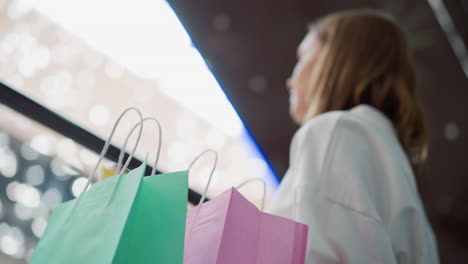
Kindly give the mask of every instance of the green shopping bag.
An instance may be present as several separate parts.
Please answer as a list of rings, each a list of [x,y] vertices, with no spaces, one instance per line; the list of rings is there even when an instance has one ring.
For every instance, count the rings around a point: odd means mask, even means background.
[[[188,171],[183,171],[145,177],[128,221],[123,237],[126,241],[119,245],[117,257],[113,263],[142,263],[183,264],[185,227],[188,195]]]
[[[139,126],[141,122],[150,121],[155,121],[159,130],[159,141],[156,158],[151,175],[154,176],[144,177],[141,189],[138,195],[124,235],[129,240],[125,243],[122,243],[118,251],[118,260],[113,263],[130,263],[124,260],[131,260],[131,263],[146,263],[179,264],[183,264],[184,244],[186,218],[188,195],[188,171],[176,172],[158,175],[154,175],[159,158],[161,146],[161,127],[157,119],[153,118],[145,118],[136,124],[130,132],[126,139],[122,149],[125,149],[129,138],[135,129]],[[121,165],[123,157],[123,151],[121,151],[117,166],[117,171]],[[148,228],[148,226],[153,226],[157,228]]]
[[[188,186],[188,172],[178,172],[147,177],[143,178],[146,162],[125,175],[121,173],[93,185],[88,191],[81,194],[78,198],[62,204],[55,208],[51,216],[47,227],[29,263],[87,263],[91,264],[114,263],[182,263],[183,257],[183,247]],[[119,118],[102,152],[101,157],[105,154],[118,122],[128,109]],[[143,120],[140,113],[140,136],[143,125]],[[122,171],[126,168],[135,150],[136,146]]]
[[[78,198],[58,206],[53,212],[50,218],[46,229],[29,263],[78,263],[113,263],[114,256],[118,255],[116,249],[126,242],[124,230],[136,197],[141,184],[146,163],[125,175],[118,175],[97,183],[92,186],[88,192],[84,193]]]

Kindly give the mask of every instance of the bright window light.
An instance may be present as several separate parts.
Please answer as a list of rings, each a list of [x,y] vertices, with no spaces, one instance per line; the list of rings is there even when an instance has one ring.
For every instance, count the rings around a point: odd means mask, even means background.
[[[162,91],[223,131],[230,136],[237,137],[244,133],[244,127],[242,122],[228,100],[197,49],[193,47],[191,39],[167,2],[162,0],[138,0],[134,1],[124,0],[103,0],[99,1],[87,0],[78,1],[62,0],[41,0],[32,3],[37,10],[87,43],[94,48],[117,62],[139,77],[159,81]]]

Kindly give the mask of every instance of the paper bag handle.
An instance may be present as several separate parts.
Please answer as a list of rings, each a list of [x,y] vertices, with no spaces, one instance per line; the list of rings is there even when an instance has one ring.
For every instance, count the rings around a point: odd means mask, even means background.
[[[217,152],[211,149],[207,149],[201,153],[192,161],[187,170],[188,172],[191,168],[200,157],[207,153],[211,152],[213,153],[215,158],[214,161],[214,165],[210,173],[207,185],[206,186],[202,196],[198,205],[202,204],[205,201],[208,188],[209,188],[212,178],[214,172],[217,166],[218,159],[218,155]]]
[[[266,183],[264,179],[260,178],[251,178],[253,179],[249,179],[241,183],[234,188],[239,189],[247,184],[251,182],[258,181],[262,182],[263,184],[263,194],[261,206],[261,211],[264,211],[264,207],[266,195]]]
[[[117,172],[122,163],[124,155],[124,148],[125,150],[127,144],[130,137],[133,133],[136,128],[140,125],[140,123],[151,120],[151,121],[155,121],[158,127],[158,144],[156,158],[152,171],[150,175],[154,175],[156,170],[160,155],[162,142],[162,129],[159,121],[155,118],[151,117],[147,117],[135,124],[136,125],[132,128],[127,137],[119,155],[118,162],[116,169]]]
[[[94,177],[99,165],[102,161],[104,157],[107,152],[110,145],[110,143],[118,125],[125,114],[126,114],[131,110],[135,111],[138,115],[140,119],[139,123],[140,127],[138,137],[134,147],[131,153],[124,166],[119,174],[122,174],[127,168],[137,148],[138,144],[140,140],[143,129],[143,117],[141,113],[138,109],[134,107],[130,107],[123,111],[118,118],[114,124],[113,128],[101,152],[97,163],[93,171],[88,177],[87,183],[84,188],[82,192],[86,191],[90,184],[92,178]]]

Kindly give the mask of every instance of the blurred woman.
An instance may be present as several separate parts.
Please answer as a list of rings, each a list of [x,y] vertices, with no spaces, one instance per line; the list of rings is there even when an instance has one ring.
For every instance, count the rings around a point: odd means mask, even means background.
[[[300,126],[291,143],[290,166],[268,212],[290,218],[309,225],[309,237],[306,263],[398,263],[439,263],[435,237],[426,216],[415,182],[414,172],[426,159],[428,148],[425,120],[416,91],[417,83],[416,71],[406,37],[401,28],[392,18],[380,12],[371,10],[352,10],[337,13],[327,16],[314,23],[297,50],[298,61],[287,84],[290,95],[290,115]]]

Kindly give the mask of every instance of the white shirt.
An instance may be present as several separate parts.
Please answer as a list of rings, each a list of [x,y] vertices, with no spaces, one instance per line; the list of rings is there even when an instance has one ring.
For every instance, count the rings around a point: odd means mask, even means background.
[[[397,263],[426,264],[439,263],[436,241],[433,232],[425,214],[416,185],[414,175],[406,155],[399,142],[391,122],[379,111],[369,105],[360,105],[349,111],[335,111],[322,114],[304,124],[293,137],[290,154],[290,166],[272,202],[268,212],[293,219],[309,226],[307,254],[306,264],[352,263],[356,264],[379,263]]]

